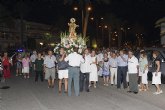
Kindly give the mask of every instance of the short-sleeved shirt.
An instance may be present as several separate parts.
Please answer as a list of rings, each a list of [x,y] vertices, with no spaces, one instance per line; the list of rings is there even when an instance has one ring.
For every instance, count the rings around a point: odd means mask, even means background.
[[[23,57],[22,62],[23,67],[29,67],[30,59],[28,58],[24,58]]]
[[[161,66],[161,57],[159,56],[155,58],[157,59],[154,60],[154,64],[153,67],[155,68],[155,72],[157,70],[157,66],[156,61],[159,61],[160,63],[160,68]],[[160,73],[161,69],[161,67],[159,71]]]
[[[144,71],[146,65],[148,65],[148,61],[147,58],[140,58],[139,61],[139,65],[140,71]]]
[[[36,71],[43,71],[43,66],[44,60],[42,59],[38,60],[40,59],[36,59],[35,62],[35,67]]]
[[[34,63],[37,57],[34,53],[33,56],[32,54],[30,58],[31,62],[33,62]]]
[[[133,57],[128,59],[128,73],[131,74],[137,74],[138,72],[137,66],[139,65],[138,60],[134,55]]]
[[[70,54],[65,58],[65,61],[68,61],[70,66],[76,67],[80,67],[80,64],[83,63],[84,63],[84,59],[83,59],[82,55],[79,54],[75,52],[74,52]]]
[[[50,56],[48,55],[45,57],[44,64],[47,68],[50,68],[55,67],[55,62],[57,62],[56,57],[54,55]]]
[[[109,61],[110,66],[113,67],[117,67],[117,58],[110,58]]]

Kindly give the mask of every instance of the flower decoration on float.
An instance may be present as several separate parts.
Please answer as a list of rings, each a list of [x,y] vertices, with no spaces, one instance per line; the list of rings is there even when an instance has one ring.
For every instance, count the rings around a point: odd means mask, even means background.
[[[61,32],[60,36],[61,40],[61,42],[57,44],[55,48],[54,49],[54,53],[58,53],[60,48],[62,47],[64,48],[66,53],[68,54],[73,52],[73,48],[76,48],[74,47],[78,48],[78,53],[80,53],[81,54],[84,49],[87,48],[86,44],[89,39],[87,38],[89,37],[83,37],[82,34],[77,34],[76,32],[76,28],[79,27],[75,22],[76,22],[75,18],[71,18],[70,21],[70,23],[68,23],[69,28],[69,32]]]

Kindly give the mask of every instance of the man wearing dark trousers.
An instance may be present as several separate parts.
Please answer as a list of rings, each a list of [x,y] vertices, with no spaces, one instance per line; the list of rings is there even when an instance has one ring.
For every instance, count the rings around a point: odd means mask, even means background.
[[[81,73],[80,74],[80,92],[82,92],[84,88],[84,82],[85,84],[85,88],[86,92],[89,92],[89,81],[90,67],[91,62],[92,64],[91,56],[88,49],[85,49],[83,56],[83,57],[85,61],[85,62],[81,64],[80,69]]]
[[[117,73],[117,88],[120,89],[121,88],[121,84],[123,81],[123,86],[125,90],[127,87],[127,81],[126,80],[127,72],[128,66],[127,68],[128,55],[124,54],[124,50],[120,50],[120,54],[117,59],[118,68]]]

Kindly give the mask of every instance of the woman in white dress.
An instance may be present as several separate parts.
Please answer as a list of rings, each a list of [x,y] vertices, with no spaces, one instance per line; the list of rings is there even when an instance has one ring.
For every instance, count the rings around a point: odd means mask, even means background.
[[[146,53],[143,51],[144,52],[140,52],[139,66],[139,74],[141,74],[141,89],[140,87],[139,91],[144,91],[148,90],[148,76],[147,78],[148,70],[148,62]]]
[[[154,61],[154,65],[153,66],[154,70],[152,78],[152,85],[153,83],[156,87],[156,92],[153,93],[156,95],[163,93],[163,92],[160,87],[161,83],[161,70],[160,72],[161,62],[160,53],[158,51],[154,51],[153,54]]]
[[[97,67],[96,65],[97,63],[96,53],[95,50],[92,50],[91,55],[92,59],[91,68],[90,78],[89,76],[90,85],[88,86],[91,86],[91,82],[94,82],[94,88],[96,88],[96,83],[98,80]]]

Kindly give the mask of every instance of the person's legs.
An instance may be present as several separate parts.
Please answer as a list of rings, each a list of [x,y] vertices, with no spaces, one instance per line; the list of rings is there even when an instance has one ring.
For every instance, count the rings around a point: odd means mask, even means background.
[[[82,92],[84,87],[84,77],[85,73],[80,73],[80,92]]]
[[[127,83],[126,79],[127,75],[127,67],[122,67],[123,80],[123,86],[125,90],[127,87]]]
[[[133,82],[132,84],[133,81],[132,74],[128,74],[129,76],[129,91],[133,92]]]
[[[73,72],[72,68],[69,68],[68,77],[69,75],[68,80],[68,96],[71,96],[72,92],[71,93],[72,89],[71,88],[72,84]]]
[[[106,85],[106,78],[104,74],[103,77],[104,85]]]
[[[129,83],[129,87],[131,92],[136,92],[137,94],[138,90],[138,79],[137,74],[129,74],[129,80],[130,78]]]
[[[51,72],[50,69],[46,68],[45,71],[45,78],[48,82],[48,88],[50,88],[52,83],[50,77],[51,76],[50,73]]]
[[[39,73],[41,82],[43,82],[43,71],[40,71]]]
[[[115,85],[117,85],[117,68],[114,68],[114,73],[115,75],[114,74]]]
[[[74,68],[74,76],[73,74],[74,85],[75,95],[78,96],[79,96],[80,87],[79,86],[79,81],[80,69],[78,68]]]
[[[156,88],[156,92],[160,92],[161,90],[159,84],[155,84]]]
[[[85,80],[86,78],[85,83],[85,88],[88,93],[89,89],[89,73],[85,73]]]
[[[121,72],[121,67],[118,67],[117,72],[117,88],[121,88],[121,74],[122,70]]]
[[[17,67],[16,72],[16,76],[20,75],[19,74],[19,69]]]
[[[64,78],[65,84],[64,82],[65,86],[65,92],[69,91],[68,90],[68,78]]]
[[[113,68],[110,68],[111,76],[111,85],[115,84],[114,83],[114,75],[116,78],[115,73]]]
[[[62,89],[62,79],[59,79],[59,93],[61,93]]]
[[[96,88],[96,81],[94,81],[94,88]]]
[[[54,85],[55,75],[55,68],[51,68],[50,70],[51,74],[51,77],[52,81],[51,79],[52,83],[51,85],[53,89]]]
[[[35,82],[39,81],[38,80],[38,77],[40,73],[41,72],[37,71],[34,73],[36,74],[35,77]]]
[[[108,86],[109,80],[109,76],[107,76],[106,79],[106,83],[107,85],[105,86]]]

